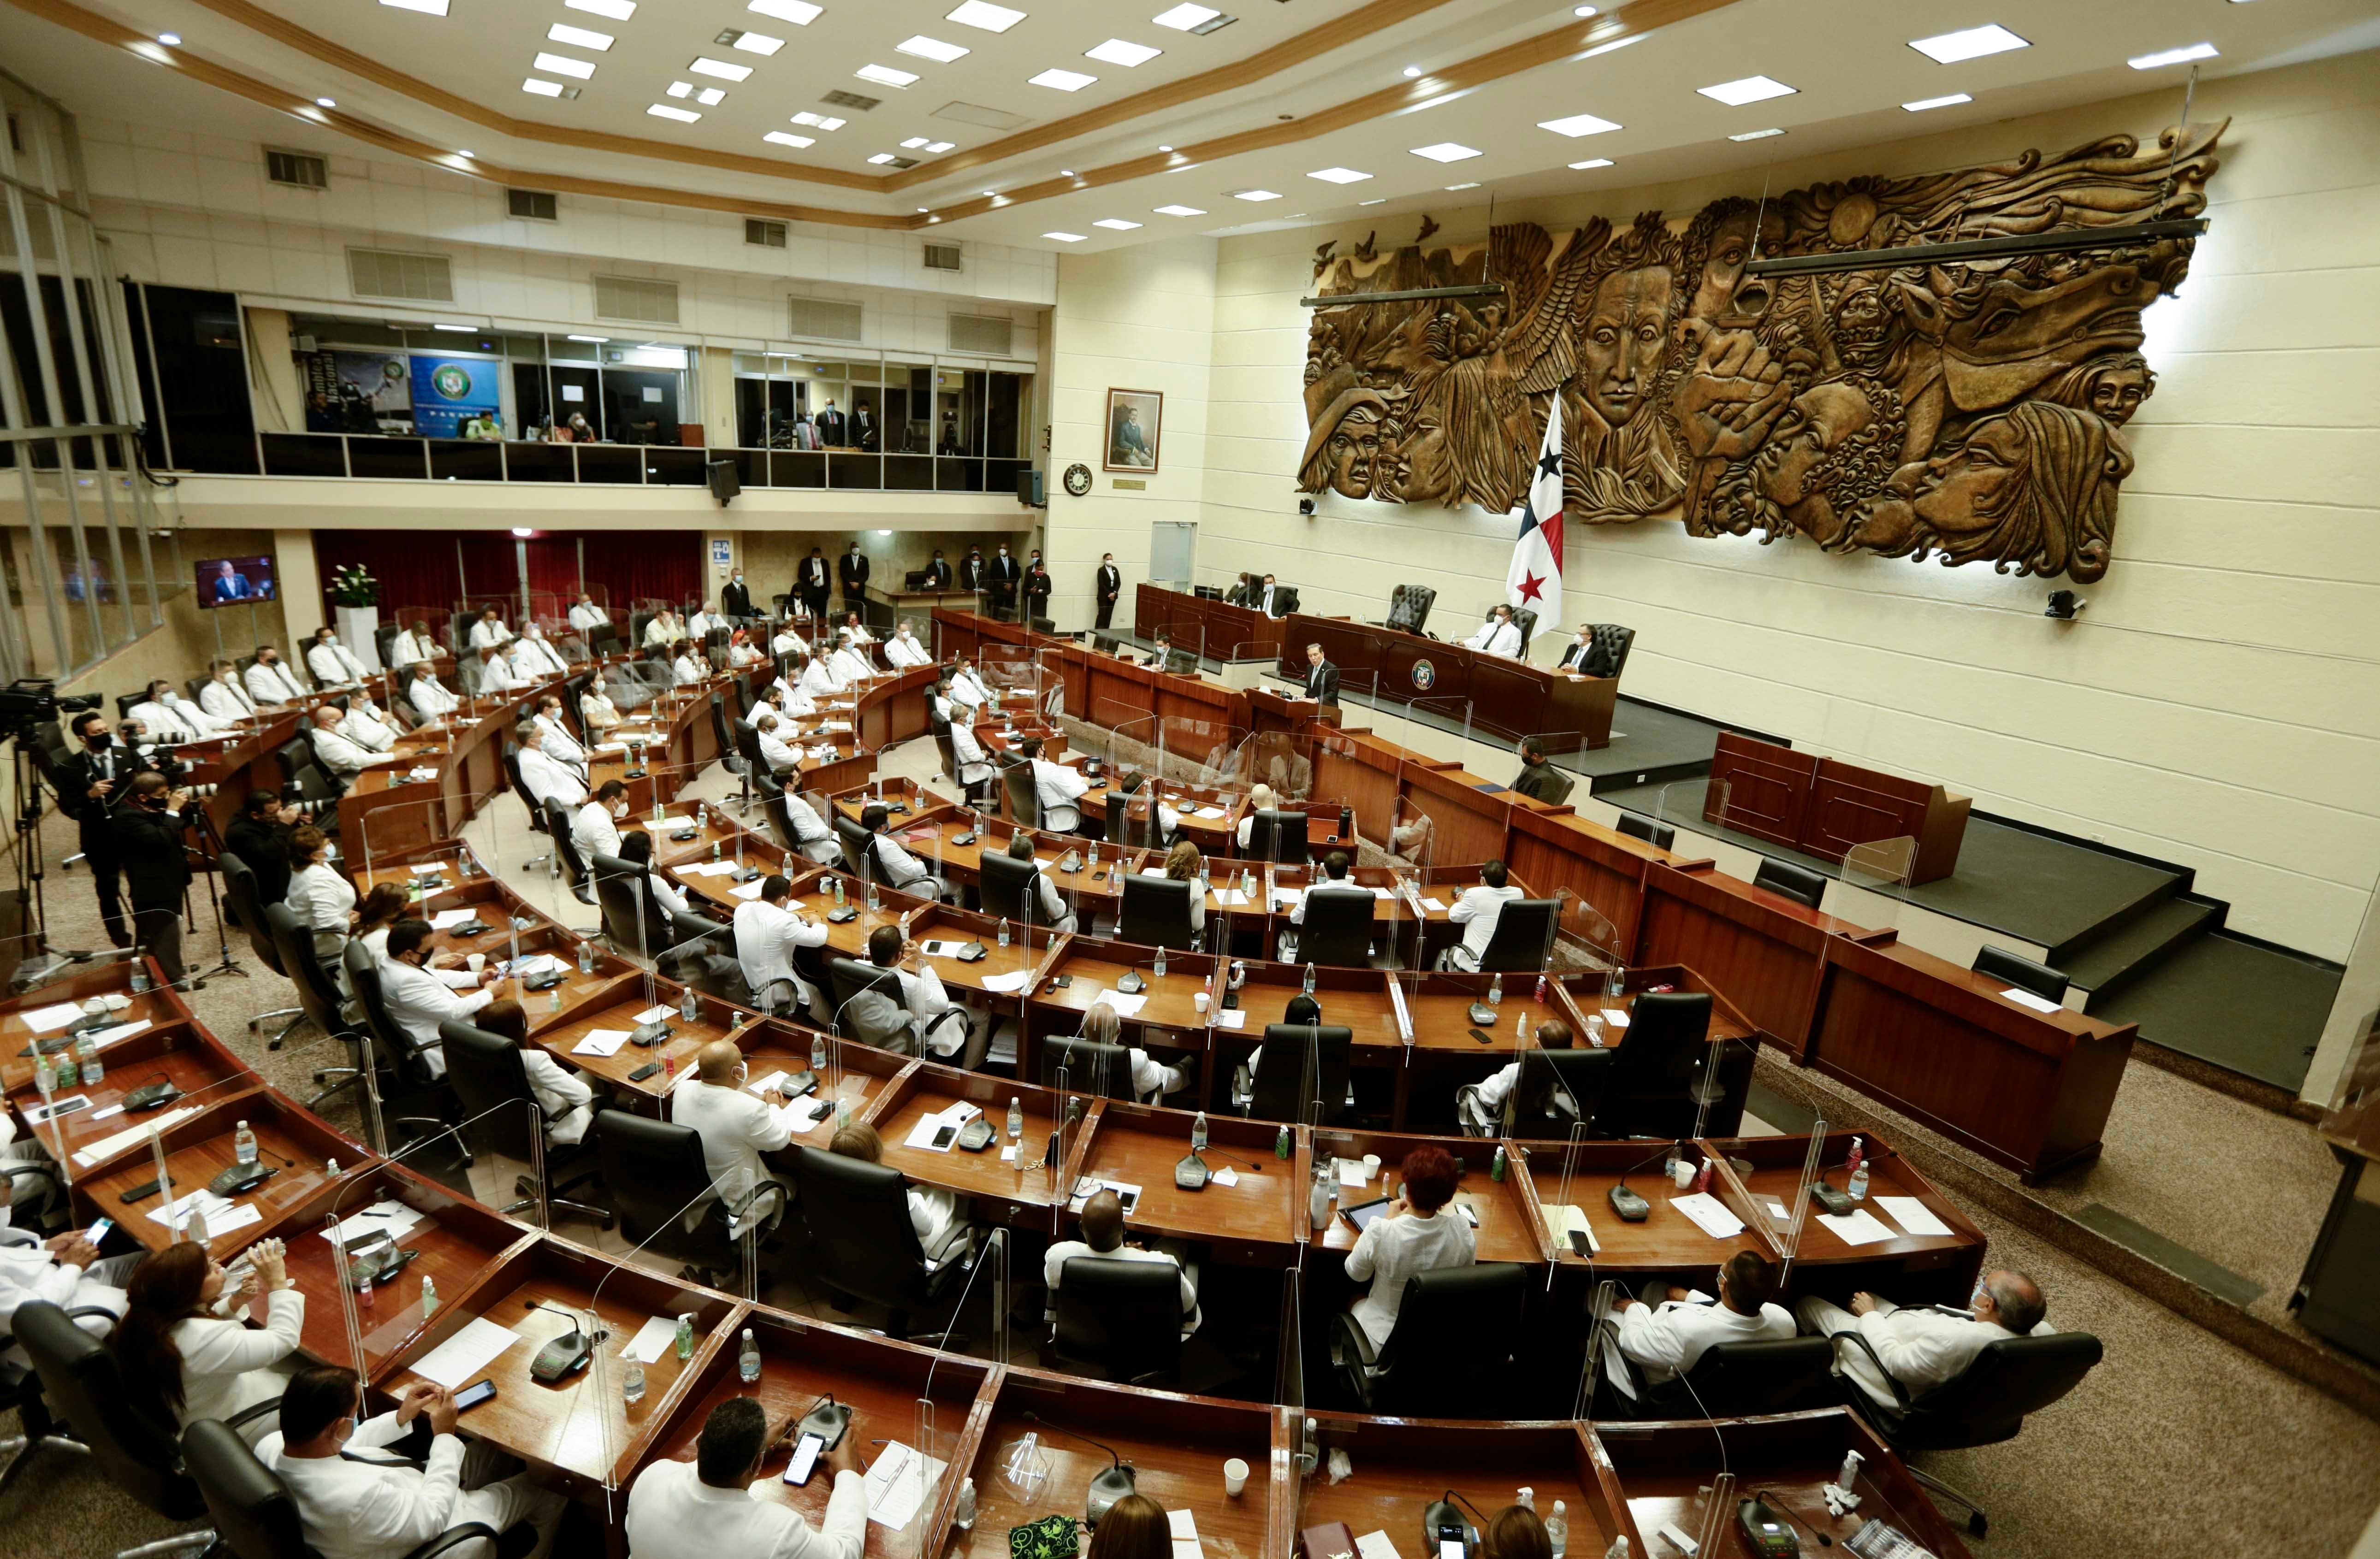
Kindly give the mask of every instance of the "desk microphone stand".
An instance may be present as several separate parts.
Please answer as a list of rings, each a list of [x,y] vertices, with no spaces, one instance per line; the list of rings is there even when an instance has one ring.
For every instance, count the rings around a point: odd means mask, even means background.
[[[203,804],[198,806],[196,826],[206,848],[185,846],[199,861],[206,883],[219,944],[219,961],[189,982],[191,990],[204,989],[205,974],[249,977],[249,973],[229,953],[228,934],[215,877],[220,869],[219,861],[226,848]],[[185,886],[185,915],[189,913],[189,889]]]

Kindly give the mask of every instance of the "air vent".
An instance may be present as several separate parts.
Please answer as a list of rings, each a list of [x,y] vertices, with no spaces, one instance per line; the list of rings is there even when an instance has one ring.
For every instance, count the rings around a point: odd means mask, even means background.
[[[880,157],[870,157],[869,163],[896,171],[902,171],[916,167],[919,163],[917,159],[900,156],[896,154],[886,154]]]
[[[794,336],[856,342],[862,340],[862,305],[856,302],[794,296],[789,297],[789,331]]]
[[[839,90],[835,90],[823,94],[821,102],[859,112],[870,111],[880,103],[881,100]]]
[[[932,117],[952,120],[982,127],[1003,131],[1015,129],[1032,122],[1029,116],[961,101],[953,101],[934,111]]]
[[[322,157],[307,153],[266,149],[268,181],[281,185],[313,189],[327,188],[327,166]]]
[[[1013,322],[1009,318],[977,316],[953,313],[948,316],[948,346],[954,351],[1006,356],[1012,352]]]
[[[349,248],[347,253],[352,288],[356,296],[451,303],[454,298],[450,260],[441,255]]]
[[[962,252],[960,245],[928,243],[923,246],[923,263],[926,269],[953,272],[962,272]]]
[[[1195,28],[1189,30],[1192,35],[1202,36],[1209,35],[1233,23],[1237,19],[1233,15],[1222,14],[1213,18]]]
[[[787,247],[788,231],[786,223],[781,221],[747,218],[745,227],[745,241],[747,245],[783,249]]]
[[[679,322],[678,285],[674,282],[597,274],[593,277],[596,297],[595,312],[599,318],[674,325]]]
[[[558,221],[557,199],[554,193],[509,187],[506,192],[509,217],[527,220]]]

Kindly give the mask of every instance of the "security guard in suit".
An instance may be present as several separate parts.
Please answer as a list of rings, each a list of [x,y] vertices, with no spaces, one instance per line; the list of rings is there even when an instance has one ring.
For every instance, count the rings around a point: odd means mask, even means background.
[[[73,716],[70,727],[79,747],[62,764],[58,777],[61,805],[78,823],[81,851],[92,876],[103,923],[115,947],[128,948],[132,940],[121,896],[122,860],[115,837],[114,813],[128,792],[131,778],[150,767],[139,754],[111,734],[106,719],[95,711]]]

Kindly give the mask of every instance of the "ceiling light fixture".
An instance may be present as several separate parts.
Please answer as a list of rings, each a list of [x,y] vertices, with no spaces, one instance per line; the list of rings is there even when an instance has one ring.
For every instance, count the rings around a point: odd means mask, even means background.
[[[1961,92],[1905,103],[1900,105],[1906,112],[1921,112],[1973,102],[1971,94]]]
[[[337,106],[335,101],[327,97],[319,97],[314,100],[316,106],[325,109],[332,109]]]
[[[1097,82],[1099,77],[1056,67],[1052,67],[1028,79],[1029,83],[1070,92],[1076,91]]]
[[[1151,18],[1153,24],[1177,30],[1190,31],[1223,14],[1218,10],[1198,4],[1186,3],[1176,6]]]
[[[382,4],[396,8],[419,12],[443,18],[449,14],[449,0],[381,0]]]
[[[1411,154],[1443,163],[1464,160],[1483,155],[1480,151],[1457,142],[1446,141],[1424,147],[1411,149]]]
[[[1730,106],[1739,106],[1786,95],[1794,95],[1798,90],[1763,75],[1750,77],[1696,89],[1698,93]]]
[[[2135,70],[2150,70],[2171,65],[2217,57],[2219,51],[2210,42],[2202,42],[2194,44],[2128,59],[2127,64]]]
[[[940,63],[951,63],[972,52],[967,48],[923,35],[914,35],[895,46],[898,52],[928,58]]]
[[[697,122],[703,116],[698,113],[663,103],[655,103],[649,106],[647,112],[649,115],[662,117],[690,124]]]
[[[690,96],[694,91],[692,83],[681,80],[672,82],[665,91],[665,95],[674,99],[681,99]]]
[[[467,149],[457,151],[454,155],[467,160],[471,159],[474,155],[471,151]]]
[[[1156,150],[1161,153],[1172,153],[1174,150],[1173,146],[1160,144]]]
[[[1451,192],[1474,189],[1481,187],[1477,181],[1471,181],[1451,185],[1443,187],[1448,191]]]
[[[686,67],[692,71],[718,79],[739,83],[748,79],[753,73],[753,67],[737,64],[712,59],[706,56],[698,56]]]
[[[955,143],[945,141],[930,141],[925,148],[929,152],[936,154],[945,153],[955,149]]]
[[[886,86],[905,88],[914,83],[919,79],[917,74],[869,63],[854,71],[856,77]]]
[[[1620,130],[1623,126],[1590,114],[1580,114],[1562,118],[1538,122],[1538,127],[1572,139]]]
[[[1607,158],[1593,158],[1567,164],[1568,168],[1573,171],[1585,171],[1608,167],[1614,165],[1613,160]]]
[[[1359,207],[1366,207],[1386,202],[1388,198],[1382,197],[1358,202]]]
[[[1111,37],[1105,42],[1085,52],[1086,57],[1126,67],[1135,67],[1159,56],[1162,50]]]
[[[1280,193],[1259,188],[1253,188],[1245,190],[1232,192],[1234,198],[1252,202],[1260,202],[1281,199]]]
[[[1342,166],[1335,166],[1311,172],[1305,176],[1326,182],[1343,185],[1368,180],[1371,175]]]
[[[595,335],[584,334],[568,334],[567,339],[573,342],[590,344],[607,344],[611,338]]]
[[[169,46],[178,46],[181,42],[180,35],[170,32],[157,34],[158,42]]]
[[[726,93],[723,89],[710,88],[702,90],[696,94],[696,101],[707,106],[715,106],[725,99]]]
[[[550,26],[547,35],[548,41],[573,46],[585,47],[597,52],[607,52],[614,41],[613,35],[561,23],[554,23]]]
[[[1114,218],[1098,219],[1093,225],[1107,229],[1117,231],[1126,231],[1139,229],[1143,224],[1136,222]]]
[[[1415,66],[1408,66],[1402,69],[1402,76],[1408,79],[1418,79],[1423,73],[1420,67]]]
[[[1157,214],[1163,214],[1178,218],[1204,215],[1208,213],[1202,209],[1181,204],[1167,204],[1154,209]]]
[[[946,15],[946,19],[996,33],[1004,32],[1026,17],[1026,13],[983,0],[963,0],[962,4]]]
[[[552,74],[566,76],[582,80],[590,79],[596,68],[593,64],[570,57],[540,51],[535,57],[533,63],[534,68]]]
[[[914,150],[925,147],[928,143],[925,137],[913,137],[903,140],[900,144],[903,150]]]
[[[822,13],[822,7],[807,0],[749,0],[748,10],[798,25],[808,25]]]
[[[1574,17],[1582,18],[1591,18],[1599,13],[1597,6],[1582,4],[1574,6],[1572,12]]]
[[[880,165],[892,163],[897,160],[895,154],[891,152],[880,152],[870,156],[866,160],[871,164]]]
[[[766,132],[761,139],[767,142],[800,149],[805,149],[815,145],[814,138],[805,137],[783,131]]]
[[[1053,240],[1071,243],[1086,241],[1087,236],[1061,231],[1045,232],[1041,236]]]
[[[1909,46],[1941,64],[1947,65],[2031,46],[2029,41],[2000,25],[1993,23],[1909,42]]]
[[[1729,135],[1728,139],[1733,141],[1742,142],[1779,136],[1785,133],[1781,127],[1769,127],[1757,130]]]
[[[637,7],[636,0],[563,0],[567,7],[602,16],[614,20],[625,21],[631,18]]]
[[[522,91],[533,94],[558,98],[563,95],[564,89],[561,84],[531,77],[525,79]]]
[[[1572,58],[1576,61],[1582,61],[1602,55],[1642,42],[1651,34],[1644,32],[1638,32],[1619,38],[1585,50]]]
[[[738,50],[770,57],[785,46],[783,39],[754,31],[727,29],[715,41]]]
[[[846,122],[840,117],[823,116],[805,110],[790,116],[790,123],[816,127],[831,131],[841,127]]]
[[[473,325],[433,322],[432,328],[437,331],[453,332],[468,333],[475,332],[477,328]]]

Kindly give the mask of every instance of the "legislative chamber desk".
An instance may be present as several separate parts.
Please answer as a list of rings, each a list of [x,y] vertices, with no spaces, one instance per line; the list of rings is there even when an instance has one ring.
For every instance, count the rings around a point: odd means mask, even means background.
[[[1237,659],[1274,659],[1284,652],[1286,620],[1271,618],[1260,610],[1142,582],[1136,585],[1133,635],[1142,640],[1152,640],[1160,631],[1167,634],[1173,647],[1226,663]]]
[[[1302,686],[1308,671],[1305,646],[1318,643],[1340,672],[1342,695],[1359,691],[1390,701],[1418,707],[1446,719],[1462,720],[1467,705],[1470,728],[1507,741],[1538,734],[1550,753],[1608,746],[1616,703],[1619,678],[1577,676],[1397,630],[1345,620],[1298,614],[1287,619],[1277,674]]]
[[[1904,837],[1913,841],[1909,881],[1919,885],[1949,876],[1954,870],[1971,805],[1969,798],[1949,796],[1940,784],[1925,784],[1729,731],[1720,731],[1709,772],[1703,817],[1709,822],[1818,857],[1840,862],[1854,847]]]

